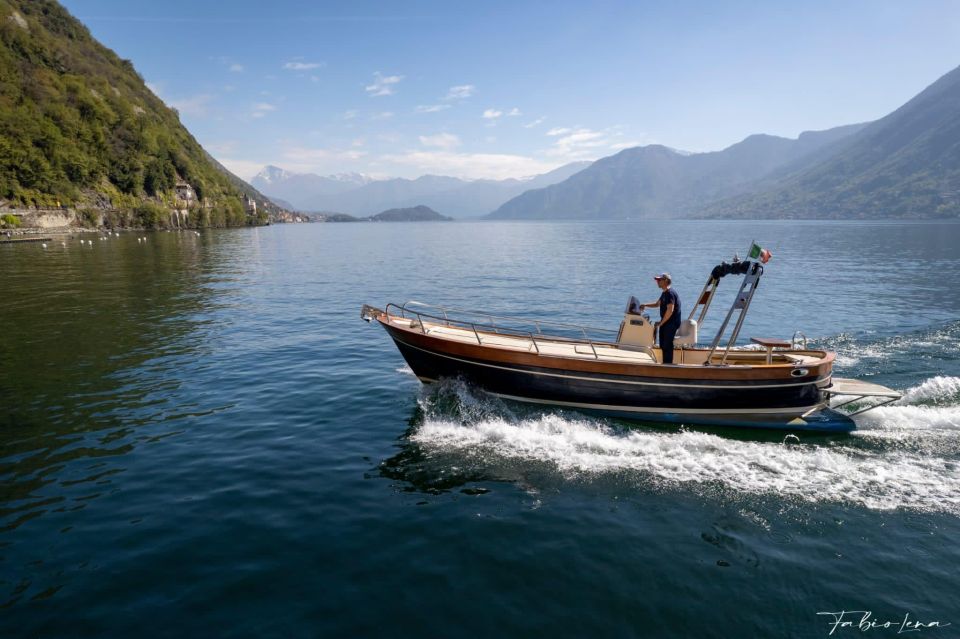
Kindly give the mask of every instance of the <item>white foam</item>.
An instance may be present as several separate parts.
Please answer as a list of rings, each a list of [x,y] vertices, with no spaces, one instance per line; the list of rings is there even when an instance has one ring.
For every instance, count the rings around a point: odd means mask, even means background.
[[[920,384],[905,391],[900,403],[907,404],[930,403],[943,403],[960,398],[960,377],[946,376],[937,376],[926,380]]]
[[[845,354],[837,353],[835,358],[835,362],[837,366],[849,367],[859,363],[860,358],[853,356]]]
[[[960,351],[960,340],[958,336],[959,322],[937,329],[917,334],[884,338],[873,343],[863,344],[849,335],[841,334],[836,336],[811,340],[812,343],[819,343],[824,347],[837,352],[836,362],[838,366],[852,366],[865,360],[884,361],[896,356],[921,350],[935,350],[940,353]]]
[[[854,418],[859,430],[943,430],[960,430],[960,407],[956,406],[937,407],[933,406],[901,405],[889,405],[870,410]]]
[[[947,407],[900,405],[876,409],[856,418],[859,431],[853,439],[823,444],[742,441],[700,431],[616,430],[605,421],[548,411],[525,419],[502,413],[500,404],[459,387],[454,389],[460,416],[442,415],[431,407],[431,400],[422,402],[427,417],[411,438],[422,446],[492,464],[502,459],[546,462],[566,477],[615,472],[635,473],[638,481],[696,489],[716,483],[739,493],[785,495],[813,502],[825,501],[848,502],[874,509],[906,508],[924,511],[944,511],[960,514],[960,465],[955,460],[960,447],[960,405]],[[894,446],[880,443],[885,440],[895,441]]]
[[[405,364],[405,365],[399,368],[395,369],[395,372],[403,374],[407,374],[412,376],[416,376],[414,372],[409,366]]]

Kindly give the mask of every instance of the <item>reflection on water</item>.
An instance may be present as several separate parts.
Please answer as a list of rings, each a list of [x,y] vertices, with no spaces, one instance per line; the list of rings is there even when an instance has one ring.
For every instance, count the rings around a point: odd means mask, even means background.
[[[0,595],[2,636],[141,636],[161,627],[170,634],[214,627],[223,634],[372,635],[389,626],[432,637],[479,624],[477,635],[570,634],[570,618],[584,620],[574,634],[621,636],[641,627],[651,636],[692,635],[785,636],[810,626],[810,600],[833,604],[862,600],[864,582],[873,585],[871,604],[953,619],[941,593],[960,588],[954,573],[960,504],[960,298],[951,285],[960,277],[960,225],[687,222],[302,225],[193,234],[156,233],[107,239],[0,248]],[[652,273],[671,269],[688,301],[715,263],[747,247],[755,238],[775,252],[742,335],[789,336],[796,327],[838,353],[838,372],[908,391],[904,402],[857,418],[860,430],[848,437],[801,437],[630,424],[496,400],[454,382],[423,389],[383,331],[356,318],[361,304],[411,299],[616,328],[626,296],[653,292]],[[777,619],[744,618],[736,610],[777,609]],[[422,601],[451,601],[423,615]],[[476,619],[476,596],[484,597],[484,620]]]
[[[124,458],[139,446],[176,435],[192,417],[229,407],[198,395],[191,383],[204,377],[203,357],[209,354],[207,315],[216,309],[218,277],[204,238],[192,234],[154,233],[143,245],[130,235],[95,241],[95,247],[82,247],[76,238],[39,256],[6,250],[0,254],[5,280],[0,356],[0,431],[3,441],[0,463],[0,531],[12,531],[43,515],[81,511],[101,496],[118,490],[116,480],[126,469]],[[17,544],[29,541],[29,535],[8,537],[4,571],[17,570]],[[10,604],[21,597],[30,580],[18,582],[7,594]],[[31,594],[31,600],[51,596],[59,585]]]
[[[36,261],[5,255],[4,330],[0,338],[0,395],[4,409],[0,414],[0,428],[4,433],[4,454],[0,466],[3,527],[12,528],[51,509],[81,508],[110,487],[110,477],[123,470],[116,459],[131,451],[137,443],[139,426],[166,421],[173,413],[194,410],[197,405],[174,405],[184,378],[171,372],[188,373],[187,362],[203,350],[202,324],[192,317],[210,303],[211,295],[199,276],[204,271],[202,240],[191,234],[156,234],[143,246],[130,235],[99,241],[94,249],[83,248],[76,239]],[[44,488],[57,483],[54,496],[46,496]]]

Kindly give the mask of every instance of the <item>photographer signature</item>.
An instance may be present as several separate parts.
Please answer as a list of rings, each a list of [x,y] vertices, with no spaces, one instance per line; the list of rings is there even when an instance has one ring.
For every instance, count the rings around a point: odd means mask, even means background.
[[[858,610],[843,610],[838,612],[816,612],[820,616],[828,616],[832,618],[828,623],[830,627],[829,635],[833,635],[837,629],[854,628],[862,632],[877,629],[896,629],[897,634],[912,632],[919,632],[926,629],[937,628],[942,628],[952,625],[948,622],[934,621],[925,622],[911,618],[910,613],[905,613],[901,620],[887,620],[881,621],[874,618],[872,611]]]

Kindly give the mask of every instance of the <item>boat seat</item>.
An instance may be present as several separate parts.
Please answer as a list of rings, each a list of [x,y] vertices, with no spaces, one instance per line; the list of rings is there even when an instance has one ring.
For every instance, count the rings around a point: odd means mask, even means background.
[[[810,365],[819,362],[822,358],[815,356],[797,354],[787,353],[782,354],[786,360],[799,364]]]
[[[675,335],[674,346],[696,345],[698,338],[698,324],[696,320],[692,319],[682,321]]]

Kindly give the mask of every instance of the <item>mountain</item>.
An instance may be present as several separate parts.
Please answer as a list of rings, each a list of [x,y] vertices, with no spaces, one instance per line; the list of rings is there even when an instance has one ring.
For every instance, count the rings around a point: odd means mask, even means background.
[[[371,177],[357,173],[349,173],[326,176],[293,173],[269,164],[251,180],[251,185],[270,197],[279,198],[290,203],[296,208],[305,210],[304,203],[316,196],[331,196],[361,187],[374,181]]]
[[[89,31],[54,0],[0,0],[0,209],[67,208],[87,220],[99,221],[109,214],[111,222],[147,226],[166,224],[172,208],[190,209],[189,222],[193,226],[246,224],[264,218],[277,207],[214,161],[180,123],[178,115],[150,91],[129,60],[123,60],[92,37]],[[258,216],[249,215],[254,208],[247,198],[257,203]]]
[[[732,217],[849,218],[907,218],[960,217],[960,66],[945,75],[894,112],[872,123],[832,148],[829,156],[763,183],[749,193],[715,203],[708,212],[714,215]]]
[[[364,222],[368,221],[379,222],[410,222],[433,221],[452,221],[453,218],[441,215],[429,207],[419,205],[414,207],[390,209],[374,215],[363,217],[358,217],[347,214],[329,212],[316,214],[317,220],[323,222]]]
[[[860,130],[865,125],[852,125],[824,131],[806,132],[794,139],[765,135],[753,135],[721,151],[695,154],[684,153],[659,145],[630,148],[600,160],[558,184],[526,192],[502,205],[489,216],[495,219],[611,219],[667,217],[694,213],[708,203],[747,191],[757,180],[789,167],[797,166]]]
[[[421,205],[408,208],[396,208],[387,210],[372,216],[369,219],[373,221],[386,222],[425,221],[449,221],[453,219],[442,215],[432,209],[426,206]]]
[[[528,179],[486,180],[470,181],[446,176],[426,175],[413,180],[400,178],[377,180],[358,174],[325,177],[311,174],[293,174],[277,167],[267,166],[251,183],[268,195],[288,201],[299,210],[310,211],[336,210],[358,216],[372,215],[386,208],[396,207],[401,208],[423,204],[441,210],[450,211],[457,217],[479,216],[486,213],[515,196],[530,188],[539,188],[564,180],[589,165],[589,162],[576,162]]]
[[[503,205],[489,216],[498,219],[695,217],[812,218],[960,218],[960,66],[945,75],[894,112],[875,122],[801,134],[796,140],[756,134],[720,152],[685,155],[662,146],[639,147],[596,161],[593,165],[559,184],[543,189],[529,191]]]

